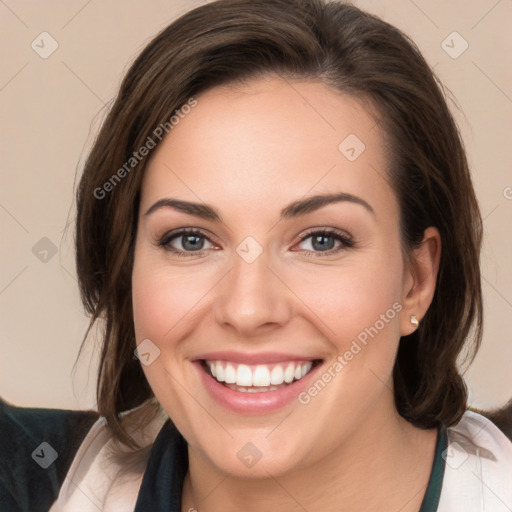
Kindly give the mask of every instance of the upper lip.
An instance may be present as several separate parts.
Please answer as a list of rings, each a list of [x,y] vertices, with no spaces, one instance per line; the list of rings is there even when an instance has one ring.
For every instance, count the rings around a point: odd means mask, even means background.
[[[320,359],[320,358],[312,356],[284,353],[270,352],[248,353],[233,351],[217,351],[200,354],[194,357],[193,360],[222,360],[229,361],[241,364],[260,364],[275,363],[291,361],[312,361]]]

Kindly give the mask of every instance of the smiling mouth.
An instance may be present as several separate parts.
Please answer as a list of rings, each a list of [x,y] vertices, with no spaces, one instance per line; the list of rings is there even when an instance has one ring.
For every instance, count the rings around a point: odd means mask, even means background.
[[[305,377],[313,368],[321,364],[322,360],[318,359],[306,361],[291,361],[269,364],[248,365],[224,360],[206,360],[202,359],[201,365],[205,372],[216,381],[226,387],[235,391],[253,393],[269,392],[278,390],[289,386]]]

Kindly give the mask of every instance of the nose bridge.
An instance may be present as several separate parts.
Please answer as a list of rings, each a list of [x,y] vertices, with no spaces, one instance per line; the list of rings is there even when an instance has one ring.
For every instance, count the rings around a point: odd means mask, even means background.
[[[222,324],[229,324],[239,332],[244,332],[246,335],[264,325],[275,324],[281,324],[286,321],[289,311],[288,299],[284,285],[276,278],[268,267],[272,265],[269,253],[255,241],[246,239],[237,247],[233,257],[233,267],[226,277],[216,301],[214,310],[217,321]]]

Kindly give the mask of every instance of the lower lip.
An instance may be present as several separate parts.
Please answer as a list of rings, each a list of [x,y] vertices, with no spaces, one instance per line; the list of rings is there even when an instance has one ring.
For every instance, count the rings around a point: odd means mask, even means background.
[[[206,372],[200,361],[195,361],[195,365],[200,373],[200,377],[204,385],[212,397],[221,405],[237,413],[250,414],[259,414],[270,413],[278,410],[297,399],[298,395],[307,388],[309,384],[321,366],[321,364],[315,365],[306,376],[292,383],[277,390],[264,392],[241,392],[233,390],[220,383]]]

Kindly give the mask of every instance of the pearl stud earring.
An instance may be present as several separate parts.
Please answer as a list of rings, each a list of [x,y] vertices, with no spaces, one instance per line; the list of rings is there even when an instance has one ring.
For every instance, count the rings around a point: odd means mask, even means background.
[[[416,328],[418,327],[419,323],[418,319],[417,319],[416,315],[411,315],[410,317],[410,321],[412,325]]]

